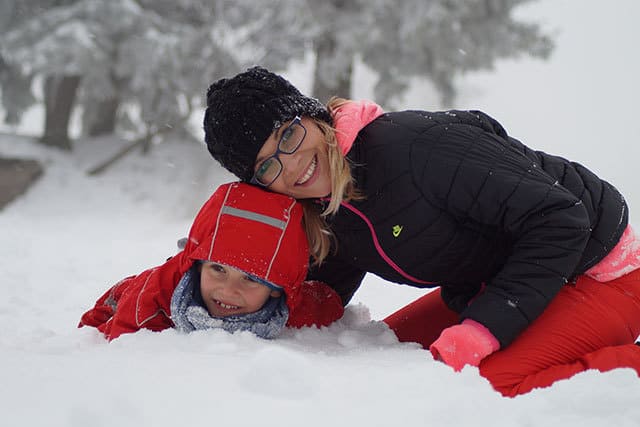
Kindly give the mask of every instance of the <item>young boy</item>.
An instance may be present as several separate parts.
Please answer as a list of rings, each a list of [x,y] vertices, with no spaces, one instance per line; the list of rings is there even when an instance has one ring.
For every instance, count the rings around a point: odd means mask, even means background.
[[[343,310],[340,298],[333,290],[321,282],[305,281],[309,257],[308,243],[302,221],[303,208],[295,199],[241,183],[230,183],[221,186],[204,205],[194,220],[184,249],[161,265],[122,280],[100,297],[93,308],[82,316],[79,326],[93,326],[102,332],[108,340],[143,328],[158,331],[172,327],[185,332],[202,329],[221,328],[229,331],[248,330],[263,338],[275,338],[284,327],[321,326],[328,325],[342,316]]]

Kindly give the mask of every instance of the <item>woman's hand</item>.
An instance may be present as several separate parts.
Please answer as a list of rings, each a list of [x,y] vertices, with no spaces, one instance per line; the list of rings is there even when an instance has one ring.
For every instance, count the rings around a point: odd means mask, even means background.
[[[453,368],[456,371],[460,371],[465,365],[478,366],[483,359],[500,348],[499,342],[491,333],[488,329],[481,324],[471,319],[465,319],[462,323],[443,330],[439,338],[431,344],[430,349],[434,359],[442,361]]]

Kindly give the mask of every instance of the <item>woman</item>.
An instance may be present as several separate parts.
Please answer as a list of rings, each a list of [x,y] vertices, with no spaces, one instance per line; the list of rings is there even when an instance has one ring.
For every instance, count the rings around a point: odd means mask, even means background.
[[[374,103],[333,99],[327,107],[303,95],[284,78],[256,66],[232,78],[215,82],[208,90],[204,127],[209,153],[240,179],[305,201],[305,218],[315,264],[308,277],[326,282],[337,291],[346,306],[368,271],[392,282],[419,287],[440,287],[440,294],[448,309],[438,303],[438,294],[432,293],[385,320],[401,339],[414,339],[429,347],[434,356],[458,370],[467,364],[480,367],[480,372],[504,395],[515,395],[589,368],[605,370],[624,365],[640,370],[640,349],[632,344],[640,329],[640,249],[628,223],[627,205],[617,189],[578,163],[532,150],[507,134],[498,122],[479,111],[426,112],[412,111],[385,113]]]

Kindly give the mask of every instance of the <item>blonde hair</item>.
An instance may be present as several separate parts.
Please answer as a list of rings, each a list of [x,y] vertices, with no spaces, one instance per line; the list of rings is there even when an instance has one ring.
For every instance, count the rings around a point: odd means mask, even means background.
[[[341,152],[337,142],[336,129],[321,119],[313,119],[324,135],[328,150],[328,157],[331,181],[331,192],[327,207],[322,211],[316,202],[311,200],[303,200],[305,229],[308,237],[311,254],[314,260],[313,265],[320,265],[329,254],[332,246],[336,249],[337,243],[335,237],[327,223],[326,218],[337,213],[340,207],[341,202],[347,202],[353,200],[359,200],[364,199],[356,187],[351,171],[351,165],[349,161]],[[333,116],[336,110],[351,101],[343,98],[332,97],[327,105],[328,112]]]

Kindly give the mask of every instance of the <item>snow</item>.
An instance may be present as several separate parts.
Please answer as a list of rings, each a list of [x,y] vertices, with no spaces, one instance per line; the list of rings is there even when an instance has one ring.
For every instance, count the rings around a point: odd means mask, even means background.
[[[637,426],[640,419],[640,379],[628,368],[605,373],[588,372],[514,399],[503,399],[472,367],[457,373],[435,361],[415,344],[399,344],[391,332],[378,320],[420,295],[422,290],[388,284],[373,276],[368,277],[343,319],[326,329],[289,330],[278,340],[264,341],[244,332],[232,335],[217,330],[182,335],[171,329],[158,334],[144,331],[106,343],[93,328],[75,329],[79,318],[100,294],[119,279],[158,264],[177,251],[176,241],[186,235],[193,215],[212,190],[233,178],[215,166],[203,146],[176,141],[156,146],[149,157],[132,154],[100,176],[88,177],[85,172],[95,165],[91,156],[104,150],[105,140],[84,141],[71,156],[33,144],[28,138],[0,133],[0,155],[39,158],[47,168],[44,177],[24,196],[0,212],[0,379],[0,415],[4,426],[72,426],[275,425],[440,426]],[[635,165],[639,152],[640,121],[635,117],[640,93],[640,54],[635,45],[639,35],[640,4],[632,0],[619,1],[605,10],[597,0],[549,0],[532,3],[520,12],[558,29],[558,47],[548,64],[525,59],[501,63],[494,73],[472,74],[461,81],[462,92],[457,108],[481,108],[499,119],[513,135],[533,146],[581,161],[616,184],[627,195],[633,213],[640,205]],[[407,107],[431,107],[424,99],[434,99],[425,84],[418,82],[405,101]],[[360,69],[356,96],[369,96],[366,70]],[[303,66],[291,69],[289,76],[295,83],[308,81]]]

